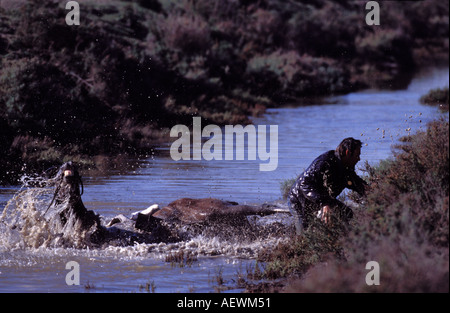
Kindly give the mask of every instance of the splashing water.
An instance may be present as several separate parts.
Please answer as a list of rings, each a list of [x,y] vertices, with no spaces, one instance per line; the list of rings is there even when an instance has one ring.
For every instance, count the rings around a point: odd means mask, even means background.
[[[0,215],[0,277],[2,281],[0,291],[27,291],[45,290],[53,292],[58,291],[84,291],[83,284],[90,281],[97,287],[96,291],[136,291],[138,284],[147,284],[149,280],[154,281],[158,291],[168,292],[179,291],[191,291],[194,287],[204,291],[210,292],[215,290],[210,277],[216,272],[224,270],[230,281],[234,280],[237,272],[250,265],[263,249],[269,249],[289,239],[286,233],[273,232],[273,227],[260,227],[257,232],[237,226],[234,230],[228,225],[171,225],[177,233],[188,234],[177,242],[149,242],[126,245],[110,241],[102,245],[92,245],[91,236],[97,228],[85,230],[73,214],[68,216],[67,221],[63,226],[60,217],[61,212],[70,212],[68,200],[50,205],[56,188],[49,186],[42,178],[26,179],[23,186],[7,203]],[[66,285],[64,278],[67,273],[65,269],[66,263],[74,260],[78,262],[82,270],[82,285],[77,288]],[[194,264],[182,268],[167,259],[172,255],[190,255],[194,257]],[[276,220],[276,216],[252,216],[252,225],[263,224],[272,219]],[[110,217],[101,217],[102,225]]]
[[[5,207],[1,216],[2,235],[0,238],[2,245],[11,249],[37,248],[42,247],[48,248],[61,247],[66,247],[83,248],[89,246],[89,237],[94,229],[83,230],[78,219],[71,213],[67,221],[63,226],[58,215],[69,207],[67,200],[59,204],[55,204],[46,212],[54,190],[50,188],[28,188],[18,192],[10,199]]]
[[[61,212],[72,212],[68,208],[68,198],[60,203],[55,203],[49,207],[55,189],[47,186],[41,177],[23,179],[24,185],[7,203],[0,217],[0,242],[3,248],[11,251],[18,249],[73,248],[78,249],[93,248],[91,236],[96,229],[95,224],[91,229],[84,230],[79,220],[73,213],[68,216],[67,222],[63,225],[60,218]],[[112,244],[94,247],[108,251],[113,251],[128,257],[132,255],[140,256],[144,254],[148,256],[159,257],[165,253],[182,250],[191,252],[197,255],[223,255],[253,258],[257,256],[258,250],[276,245],[287,236],[274,232],[272,228],[259,227],[258,231],[238,228],[230,230],[228,225],[223,226],[217,225],[188,227],[171,225],[180,233],[188,232],[192,235],[183,235],[184,240],[174,243],[143,243],[124,246]],[[253,222],[267,218],[275,217],[259,217],[253,216]],[[38,184],[44,187],[29,187]],[[193,227],[197,230],[192,232]]]

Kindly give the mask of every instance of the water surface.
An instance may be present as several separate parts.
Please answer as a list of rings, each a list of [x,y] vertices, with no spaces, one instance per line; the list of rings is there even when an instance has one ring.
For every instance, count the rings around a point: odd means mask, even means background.
[[[138,161],[135,169],[124,173],[111,171],[108,175],[92,177],[84,174],[85,184],[83,199],[87,208],[92,209],[107,219],[119,213],[127,214],[156,203],[162,206],[182,197],[211,197],[243,203],[260,203],[281,198],[280,183],[284,180],[296,177],[322,152],[336,147],[343,138],[352,136],[364,142],[360,164],[367,160],[371,165],[392,156],[392,145],[397,143],[400,137],[426,129],[426,124],[441,115],[438,108],[420,104],[418,99],[432,88],[448,86],[449,73],[448,69],[427,70],[417,75],[406,90],[368,90],[325,99],[320,104],[269,109],[266,114],[253,120],[256,125],[278,125],[278,168],[273,172],[259,172],[260,160],[226,161],[172,161],[169,152],[170,144],[160,147],[154,157]],[[253,259],[260,248],[277,244],[277,238],[269,238],[265,241],[236,243],[222,241],[212,238],[194,238],[190,241],[172,245],[160,244],[149,245],[143,244],[130,247],[110,247],[103,249],[48,248],[40,247],[34,249],[11,245],[11,240],[0,234],[0,292],[148,292],[155,286],[155,292],[205,292],[218,291],[217,277],[221,277],[232,289],[238,273],[243,274],[254,265]],[[174,266],[164,261],[166,254],[181,249],[189,249],[198,253],[198,260],[191,266]],[[70,261],[78,261],[81,269],[81,285],[69,287],[65,282],[66,271],[65,264]],[[20,188],[19,187],[0,187],[0,206],[2,209]]]

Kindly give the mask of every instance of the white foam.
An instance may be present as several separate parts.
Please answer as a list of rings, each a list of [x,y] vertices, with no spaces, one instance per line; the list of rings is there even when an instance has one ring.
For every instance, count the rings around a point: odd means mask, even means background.
[[[67,207],[68,203],[53,204],[47,212],[48,207],[55,189],[46,187],[38,188],[24,187],[9,200],[0,217],[0,265],[11,266],[12,264],[26,266],[39,263],[46,258],[51,262],[53,258],[77,256],[98,259],[138,260],[147,258],[164,259],[167,254],[185,251],[197,256],[224,256],[251,259],[257,257],[259,252],[263,249],[274,247],[283,241],[290,239],[286,236],[275,235],[269,232],[248,238],[242,236],[243,231],[236,230],[236,234],[225,238],[218,236],[220,229],[188,237],[184,241],[173,243],[138,243],[128,246],[116,246],[112,245],[101,247],[91,246],[89,240],[92,230],[83,231],[77,219],[73,216],[69,216],[65,226],[61,225],[59,213]]]

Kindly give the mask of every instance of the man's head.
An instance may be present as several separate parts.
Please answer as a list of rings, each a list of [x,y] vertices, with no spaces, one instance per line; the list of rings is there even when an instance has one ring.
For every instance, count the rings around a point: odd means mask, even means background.
[[[337,146],[336,150],[345,166],[353,168],[357,163],[360,159],[361,148],[363,143],[359,140],[349,137],[350,138],[346,138]]]

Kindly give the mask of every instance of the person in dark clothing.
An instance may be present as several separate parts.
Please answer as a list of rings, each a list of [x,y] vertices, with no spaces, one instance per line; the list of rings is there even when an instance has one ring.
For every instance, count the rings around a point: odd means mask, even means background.
[[[367,185],[355,172],[355,166],[360,159],[362,142],[351,137],[343,140],[335,150],[331,150],[324,153],[315,159],[307,169],[299,176],[289,192],[289,208],[294,217],[296,230],[297,234],[301,234],[310,224],[313,218],[315,218],[320,210],[321,219],[326,223],[330,222],[330,214],[337,216],[342,220],[347,221],[352,218],[353,212],[351,209],[336,198],[346,187],[357,192],[364,196]]]

